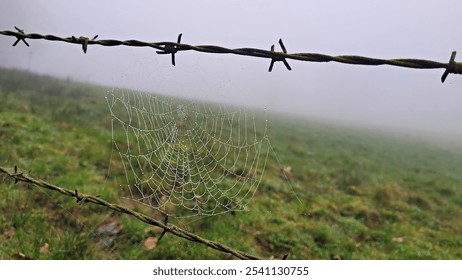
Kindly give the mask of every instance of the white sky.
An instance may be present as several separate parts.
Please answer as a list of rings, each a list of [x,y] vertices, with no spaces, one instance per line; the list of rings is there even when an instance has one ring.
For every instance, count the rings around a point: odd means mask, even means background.
[[[158,56],[153,49],[142,48],[89,46],[88,54],[83,54],[80,46],[40,40],[29,40],[30,48],[21,43],[16,48],[10,47],[16,38],[0,36],[0,66],[12,67],[113,86],[122,86],[162,93],[244,104],[276,111],[283,111],[362,124],[427,132],[436,135],[462,135],[462,75],[450,75],[444,85],[440,81],[443,70],[418,70],[384,66],[358,66],[333,63],[315,63],[288,61],[294,70],[288,72],[282,63],[276,63],[272,72],[268,73],[269,59],[209,54],[188,51],[177,53],[177,67],[172,67],[169,56]],[[461,11],[462,1],[405,1],[401,0],[309,1],[124,1],[107,0],[103,1],[20,0],[12,1],[0,0],[0,30],[14,30],[15,25],[30,33],[93,37],[97,33],[100,39],[135,39],[147,41],[175,41],[179,33],[183,33],[183,43],[198,45],[213,44],[231,48],[248,47],[268,49],[282,38],[289,52],[314,52],[335,55],[360,55],[381,58],[417,58],[447,62],[453,50],[459,51],[456,61],[462,61]]]

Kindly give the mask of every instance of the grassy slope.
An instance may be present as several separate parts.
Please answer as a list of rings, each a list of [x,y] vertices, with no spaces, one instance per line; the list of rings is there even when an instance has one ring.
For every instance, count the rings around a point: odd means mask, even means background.
[[[462,233],[462,154],[456,150],[436,148],[414,141],[292,119],[270,116],[269,136],[275,153],[270,155],[266,175],[247,212],[203,218],[182,219],[171,221],[207,238],[219,241],[241,250],[267,257],[273,256],[280,257],[289,252],[293,259],[452,259],[462,259]],[[0,166],[17,166],[31,171],[32,175],[61,186],[101,196],[110,201],[119,202],[119,182],[123,175],[120,166],[114,165],[108,175],[111,152],[110,118],[104,96],[104,88],[59,80],[0,68]],[[19,252],[32,259],[182,259],[229,258],[224,254],[167,234],[154,250],[146,250],[143,245],[147,237],[159,235],[159,231],[123,215],[115,214],[100,207],[87,205],[80,206],[67,198],[23,184],[14,185],[10,179],[0,179],[0,259],[14,258]],[[112,222],[116,229],[112,235],[101,228]],[[281,171],[284,166],[290,166],[293,170],[285,177]],[[159,213],[133,206],[161,219]]]

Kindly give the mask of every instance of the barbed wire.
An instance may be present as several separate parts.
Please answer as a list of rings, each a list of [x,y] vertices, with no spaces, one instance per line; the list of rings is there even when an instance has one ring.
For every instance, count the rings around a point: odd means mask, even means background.
[[[77,204],[91,203],[105,207],[124,214],[130,215],[144,223],[164,229],[162,233],[158,239],[159,240],[168,232],[186,240],[203,244],[215,250],[230,254],[239,259],[248,260],[261,260],[262,258],[230,247],[218,242],[206,239],[200,236],[176,226],[168,222],[168,216],[166,216],[164,222],[158,220],[120,205],[113,204],[97,196],[89,195],[78,192],[78,190],[71,190],[56,186],[38,178],[35,178],[23,172],[18,172],[18,168],[16,166],[11,169],[0,167],[0,173],[3,173],[15,180],[15,184],[20,181],[33,184],[39,187],[57,192],[63,195],[76,198]],[[287,258],[286,254],[283,259]]]
[[[288,53],[281,38],[278,42],[283,52],[278,52],[274,51],[274,45],[268,50],[252,48],[243,48],[231,49],[219,46],[209,45],[201,45],[195,46],[181,43],[182,34],[179,34],[177,42],[145,42],[137,40],[118,40],[112,39],[96,40],[98,35],[91,38],[81,36],[61,37],[54,35],[45,35],[34,33],[27,34],[21,29],[15,27],[16,31],[0,31],[1,35],[16,37],[15,46],[21,41],[29,47],[26,39],[40,39],[52,41],[58,41],[81,45],[85,54],[88,49],[88,45],[115,46],[150,47],[158,50],[157,54],[171,54],[172,64],[175,65],[175,54],[181,51],[193,51],[217,54],[231,54],[271,59],[269,70],[271,72],[275,62],[283,62],[288,70],[292,70],[286,59],[311,62],[335,62],[347,64],[376,66],[381,65],[387,65],[417,69],[445,69],[440,81],[444,82],[449,74],[462,74],[462,63],[455,61],[456,51],[452,52],[449,62],[445,63],[421,59],[382,59],[351,55],[332,56],[324,54],[314,53]]]

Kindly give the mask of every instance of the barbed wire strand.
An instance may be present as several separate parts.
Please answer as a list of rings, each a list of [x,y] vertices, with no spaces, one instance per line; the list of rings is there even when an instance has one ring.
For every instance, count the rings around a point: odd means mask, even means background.
[[[209,240],[171,224],[172,223],[167,223],[167,218],[162,222],[141,213],[132,210],[117,204],[113,204],[97,196],[90,195],[79,193],[78,190],[71,191],[71,190],[56,186],[38,178],[35,178],[23,172],[19,172],[16,166],[12,169],[0,167],[0,173],[3,173],[15,180],[15,184],[20,181],[33,184],[39,187],[57,192],[70,197],[75,197],[78,204],[91,203],[105,207],[124,214],[132,216],[144,223],[164,229],[162,236],[167,232],[175,235],[181,238],[194,242],[201,243],[211,248],[225,253],[229,253],[239,259],[248,260],[261,260],[263,258],[240,251],[218,242]]]
[[[462,74],[462,63],[455,61],[456,51],[452,52],[449,62],[445,63],[421,59],[382,59],[351,55],[332,56],[324,54],[314,53],[288,53],[281,39],[279,40],[279,44],[284,52],[278,52],[274,51],[274,45],[268,50],[252,48],[243,48],[231,49],[223,47],[211,45],[200,45],[196,46],[180,43],[182,34],[179,35],[177,42],[145,42],[137,40],[119,40],[111,39],[97,40],[98,34],[91,39],[83,36],[60,37],[55,35],[45,35],[34,33],[27,34],[21,29],[15,27],[16,31],[0,31],[1,35],[16,37],[16,42],[12,45],[15,46],[21,41],[30,46],[25,39],[40,39],[52,41],[59,41],[69,43],[82,45],[82,49],[86,54],[88,45],[115,46],[148,47],[159,50],[158,54],[172,54],[172,64],[175,65],[175,54],[181,51],[193,51],[217,54],[231,54],[272,59],[269,70],[271,73],[274,62],[279,61],[283,62],[287,69],[292,70],[286,59],[311,62],[335,62],[347,64],[376,66],[381,65],[386,65],[418,69],[437,69],[439,68],[446,69],[440,80],[444,82],[449,74]]]

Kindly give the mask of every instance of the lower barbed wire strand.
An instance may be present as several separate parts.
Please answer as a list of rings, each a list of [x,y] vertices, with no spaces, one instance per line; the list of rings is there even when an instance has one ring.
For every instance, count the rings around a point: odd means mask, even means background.
[[[80,193],[56,186],[38,178],[35,178],[23,172],[18,172],[13,169],[11,169],[0,167],[0,173],[3,173],[15,180],[30,183],[36,186],[61,193],[61,194],[79,199],[85,198],[85,203],[91,203],[105,207],[124,214],[130,215],[141,221],[141,222],[161,228],[181,238],[194,242],[201,243],[213,249],[226,253],[228,253],[240,259],[249,260],[251,259],[256,260],[262,259],[262,258],[237,250],[215,241],[209,240],[190,232],[170,224],[167,225],[162,222],[150,217],[117,204],[113,204],[99,197]]]

